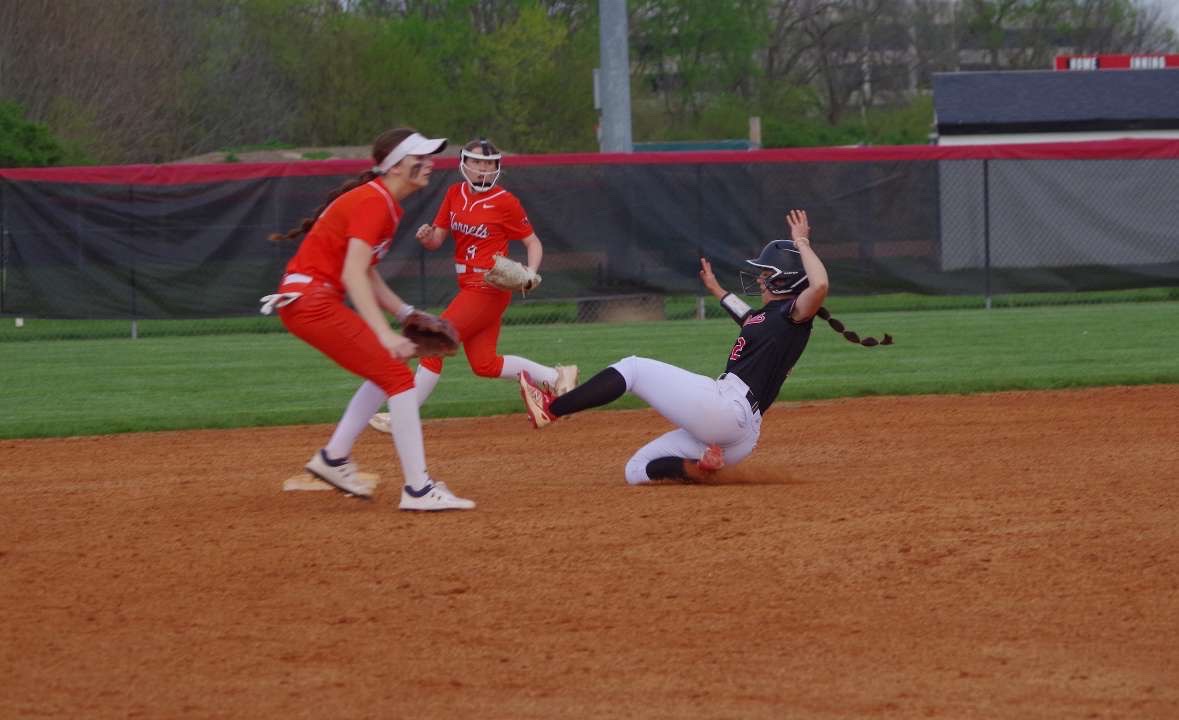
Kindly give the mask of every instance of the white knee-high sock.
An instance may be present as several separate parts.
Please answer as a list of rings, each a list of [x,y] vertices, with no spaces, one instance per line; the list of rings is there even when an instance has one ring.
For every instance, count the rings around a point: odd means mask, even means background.
[[[426,464],[422,430],[415,391],[411,389],[389,397],[388,405],[392,435],[405,479],[405,484],[416,490],[421,490],[430,482]]]
[[[415,385],[417,403],[420,408],[431,395],[440,379],[440,374],[433,372],[423,366],[419,365],[415,373],[414,381]]]
[[[356,439],[366,426],[370,417],[384,404],[387,395],[380,387],[370,381],[366,381],[358,388],[325,448],[327,455],[333,459],[341,459],[350,455]]]
[[[517,378],[522,371],[527,371],[533,381],[551,386],[556,383],[558,375],[554,368],[542,365],[526,358],[512,355],[505,355],[503,367],[500,378]]]

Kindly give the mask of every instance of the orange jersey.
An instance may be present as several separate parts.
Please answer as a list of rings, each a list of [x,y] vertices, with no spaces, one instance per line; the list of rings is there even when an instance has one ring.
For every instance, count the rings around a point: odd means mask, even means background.
[[[533,233],[529,220],[519,200],[506,189],[495,187],[483,193],[474,193],[466,183],[455,183],[449,188],[433,222],[434,226],[448,229],[455,239],[455,259],[457,263],[484,269],[492,268],[495,255],[507,255],[508,241],[524,239]]]
[[[333,283],[340,283],[349,239],[356,237],[372,247],[371,265],[375,265],[389,251],[398,223],[405,212],[379,180],[374,180],[340,195],[327,207],[315,222],[286,268],[286,273],[300,273]]]

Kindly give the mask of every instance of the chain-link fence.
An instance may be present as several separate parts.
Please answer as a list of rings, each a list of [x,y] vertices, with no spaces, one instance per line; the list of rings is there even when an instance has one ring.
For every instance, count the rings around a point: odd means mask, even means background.
[[[834,294],[851,295],[903,292],[943,296],[1104,290],[1179,286],[1179,210],[1170,198],[1179,182],[1179,142],[1127,141],[1046,148],[928,148],[520,157],[508,159],[502,183],[521,198],[545,250],[542,287],[527,299],[515,299],[507,323],[587,322],[715,316],[715,304],[699,302],[698,256],[708,255],[723,283],[736,288],[736,272],[766,241],[785,234],[784,216],[789,207],[809,210],[816,250],[830,269]],[[271,319],[256,318],[257,298],[272,291],[298,244],[274,244],[266,236],[291,227],[318,206],[329,191],[363,169],[362,163],[342,161],[268,166],[196,166],[0,171],[0,316],[116,321],[183,320],[198,331],[262,331],[275,327]],[[401,229],[380,270],[402,296],[420,306],[441,309],[456,292],[451,245],[427,254],[411,237],[417,225],[431,220],[448,183],[438,182],[407,200]],[[454,160],[442,160],[435,176],[455,180]]]

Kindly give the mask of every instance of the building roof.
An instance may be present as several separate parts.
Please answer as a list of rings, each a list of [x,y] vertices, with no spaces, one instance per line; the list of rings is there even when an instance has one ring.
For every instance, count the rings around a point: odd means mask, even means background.
[[[962,72],[935,74],[933,79],[934,103],[938,133],[959,134],[1093,130],[1164,129],[1179,128],[1179,69],[1155,70]]]

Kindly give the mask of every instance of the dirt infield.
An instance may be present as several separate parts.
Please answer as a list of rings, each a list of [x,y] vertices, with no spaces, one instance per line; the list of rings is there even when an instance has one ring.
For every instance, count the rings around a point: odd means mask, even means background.
[[[669,426],[650,411],[588,413],[537,433],[520,416],[429,422],[425,435],[434,473],[480,503],[476,512],[423,516],[395,511],[398,478],[390,441],[369,430],[355,451],[362,468],[383,474],[381,490],[370,504],[327,492],[281,493],[280,484],[327,438],[328,426],[89,437],[65,440],[0,441],[0,717],[499,718],[1176,718],[1179,707],[1179,385],[991,395],[862,399],[776,406],[766,417],[761,445],[734,484],[630,488],[622,481],[622,465],[632,449]]]

